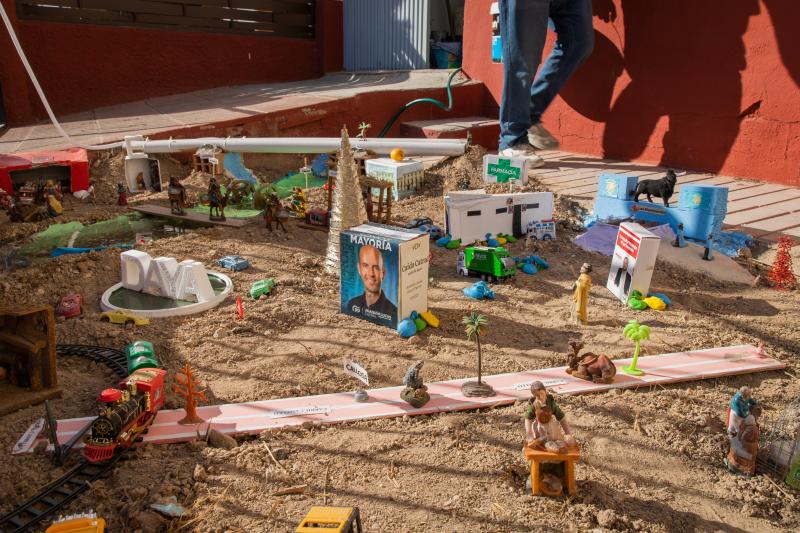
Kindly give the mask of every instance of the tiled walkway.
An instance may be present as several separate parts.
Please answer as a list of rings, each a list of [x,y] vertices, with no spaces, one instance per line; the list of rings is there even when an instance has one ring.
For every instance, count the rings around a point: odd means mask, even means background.
[[[800,237],[800,189],[788,186],[692,172],[678,176],[678,184],[673,202],[677,197],[680,186],[688,183],[726,186],[729,190],[728,214],[725,220],[726,229],[738,229],[761,239],[776,240],[782,234]],[[593,201],[597,190],[597,177],[603,173],[634,175],[650,179],[662,177],[667,169],[643,163],[633,163],[596,158],[558,151],[547,151],[538,153],[546,160],[546,165],[533,171],[550,190],[573,197],[587,206]]]

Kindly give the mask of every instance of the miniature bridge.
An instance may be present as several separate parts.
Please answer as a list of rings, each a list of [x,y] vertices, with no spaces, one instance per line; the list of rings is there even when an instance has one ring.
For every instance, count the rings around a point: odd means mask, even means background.
[[[223,405],[198,407],[197,414],[207,422],[195,425],[180,425],[176,422],[184,417],[184,409],[161,410],[142,441],[146,443],[190,442],[211,428],[230,435],[254,434],[309,422],[319,424],[466,410],[510,404],[530,397],[529,387],[532,381],[540,380],[555,394],[578,394],[603,391],[616,388],[633,388],[782,369],[786,367],[784,363],[759,353],[755,346],[741,345],[641,357],[636,365],[647,374],[636,377],[618,372],[612,384],[597,384],[571,377],[562,367],[486,376],[482,379],[494,388],[496,396],[485,398],[465,397],[461,392],[462,383],[473,378],[427,383],[430,401],[417,410],[399,398],[403,386],[368,390],[369,400],[364,403],[355,402],[352,392],[289,398]],[[58,421],[57,433],[59,442],[66,442],[93,418],[85,417]],[[14,449],[14,453],[30,453],[38,443],[29,430]],[[614,360],[618,368],[623,364],[630,364],[630,359]]]

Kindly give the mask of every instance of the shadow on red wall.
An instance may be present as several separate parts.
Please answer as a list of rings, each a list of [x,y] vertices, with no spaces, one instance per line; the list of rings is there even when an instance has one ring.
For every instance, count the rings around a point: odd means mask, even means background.
[[[743,38],[751,16],[759,12],[758,0],[741,0],[734,2],[724,0],[652,2],[644,0],[622,0],[621,6],[624,19],[624,46],[622,50],[597,31],[595,51],[560,96],[575,110],[590,119],[606,123],[602,141],[604,156],[632,160],[643,154],[659,120],[663,117],[669,118],[669,127],[661,140],[663,147],[660,165],[678,165],[715,172],[721,169],[738,134],[741,120],[760,107],[761,101],[742,102],[742,72],[746,66]],[[624,69],[631,80],[611,105],[614,87]],[[603,5],[614,4],[595,1],[595,9]]]

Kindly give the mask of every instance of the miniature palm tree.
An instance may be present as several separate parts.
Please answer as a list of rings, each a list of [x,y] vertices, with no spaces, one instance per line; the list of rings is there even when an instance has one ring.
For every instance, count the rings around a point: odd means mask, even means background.
[[[462,386],[462,393],[466,396],[480,397],[493,396],[495,393],[491,386],[482,381],[482,357],[480,337],[485,333],[488,322],[485,316],[474,311],[462,318],[462,322],[465,327],[465,332],[469,340],[475,339],[476,343],[478,358],[478,378],[477,382],[473,381],[465,382]]]
[[[628,339],[635,342],[635,351],[631,365],[622,367],[622,371],[629,375],[640,376],[646,373],[636,368],[636,367],[640,351],[640,344],[642,340],[648,340],[650,335],[650,328],[645,325],[640,325],[636,320],[632,320],[624,327],[623,332],[624,336]]]
[[[187,362],[184,367],[174,376],[173,391],[186,399],[186,416],[177,423],[182,424],[199,424],[205,421],[196,414],[197,399],[201,399],[207,401],[204,390],[198,390],[200,383],[194,378],[196,377]]]
[[[359,129],[359,133],[357,137],[362,140],[366,138],[366,132],[371,126],[372,125],[365,122],[361,122],[358,127]]]

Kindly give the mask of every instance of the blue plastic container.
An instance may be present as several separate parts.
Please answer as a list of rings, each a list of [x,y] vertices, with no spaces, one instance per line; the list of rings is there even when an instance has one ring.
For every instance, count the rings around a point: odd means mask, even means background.
[[[598,183],[598,196],[623,200],[632,200],[638,181],[638,177],[612,174],[601,174]]]
[[[434,67],[437,69],[446,69],[459,68],[461,65],[461,42],[440,42],[432,45],[433,59]]]
[[[728,189],[729,188],[709,185],[696,185],[686,184],[681,187],[678,200],[678,207],[686,209],[698,209],[713,213],[727,213]]]

